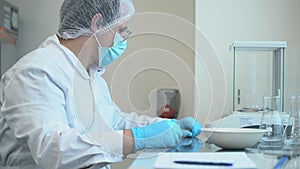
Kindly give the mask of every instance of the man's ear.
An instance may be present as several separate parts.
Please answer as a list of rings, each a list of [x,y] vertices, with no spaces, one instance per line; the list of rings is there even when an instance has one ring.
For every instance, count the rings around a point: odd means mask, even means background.
[[[101,26],[102,21],[103,23],[103,18],[101,14],[96,14],[92,19],[90,27],[93,32],[96,32]]]

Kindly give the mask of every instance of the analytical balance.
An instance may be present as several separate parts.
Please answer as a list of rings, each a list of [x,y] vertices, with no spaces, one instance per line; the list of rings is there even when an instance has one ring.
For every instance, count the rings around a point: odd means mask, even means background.
[[[283,41],[234,41],[230,47],[233,51],[233,96],[232,105],[233,113],[230,115],[219,120],[211,122],[206,124],[206,127],[257,127],[260,125],[262,114],[262,104],[264,96],[280,96],[280,110],[283,122],[286,123],[288,115],[284,111],[284,66],[285,48],[287,47],[287,43]]]

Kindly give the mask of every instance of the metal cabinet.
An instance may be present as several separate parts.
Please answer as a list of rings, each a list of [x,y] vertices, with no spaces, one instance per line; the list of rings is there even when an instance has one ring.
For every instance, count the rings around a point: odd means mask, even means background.
[[[17,7],[3,0],[0,0],[0,67],[1,75],[8,69],[19,59],[18,54],[17,41],[19,29],[18,18],[19,11]]]

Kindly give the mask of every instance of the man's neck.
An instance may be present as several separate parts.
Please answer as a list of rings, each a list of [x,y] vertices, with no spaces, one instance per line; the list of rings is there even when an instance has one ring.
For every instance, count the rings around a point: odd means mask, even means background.
[[[72,51],[82,64],[85,68],[87,70],[90,65],[95,63],[97,58],[95,57],[97,53],[96,54],[95,50],[98,47],[94,45],[95,43],[91,41],[95,41],[94,38],[86,36],[80,36],[80,37],[73,39],[63,40],[65,39],[59,39],[61,44],[67,48]]]

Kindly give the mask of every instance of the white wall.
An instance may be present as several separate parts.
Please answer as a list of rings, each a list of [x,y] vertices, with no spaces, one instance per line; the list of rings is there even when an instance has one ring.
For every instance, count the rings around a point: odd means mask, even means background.
[[[181,94],[181,110],[180,117],[189,115],[193,115],[194,105],[194,51],[190,49],[194,47],[194,0],[150,0],[133,0],[136,7],[136,14],[129,23],[129,28],[134,32],[129,41],[127,51],[118,61],[107,67],[107,70],[104,76],[107,80],[111,88],[111,92],[114,99],[123,111],[127,112],[134,111],[140,114],[146,114],[151,116],[155,116],[156,102],[148,98],[152,91],[158,88],[172,88],[179,89]]]
[[[286,50],[285,87],[285,94],[286,98],[294,94],[300,94],[300,82],[299,77],[300,67],[298,66],[300,62],[300,36],[299,32],[300,28],[300,12],[299,8],[300,4],[300,0],[276,0],[278,1],[270,0],[228,0],[224,1],[216,0],[196,0],[196,24],[199,30],[207,36],[216,50],[224,67],[226,77],[227,91],[226,104],[224,112],[229,114],[232,110],[232,83],[233,53],[229,50],[229,46],[234,40],[249,41],[287,41],[288,45]],[[209,109],[211,94],[210,88],[206,82],[209,80],[204,71],[202,64],[198,61],[196,64],[196,74],[198,83],[203,84],[200,89],[200,93],[209,99],[202,99],[200,104],[202,116],[206,116],[205,114]],[[197,46],[197,48],[201,48],[201,46]],[[212,112],[216,114],[220,112]]]

